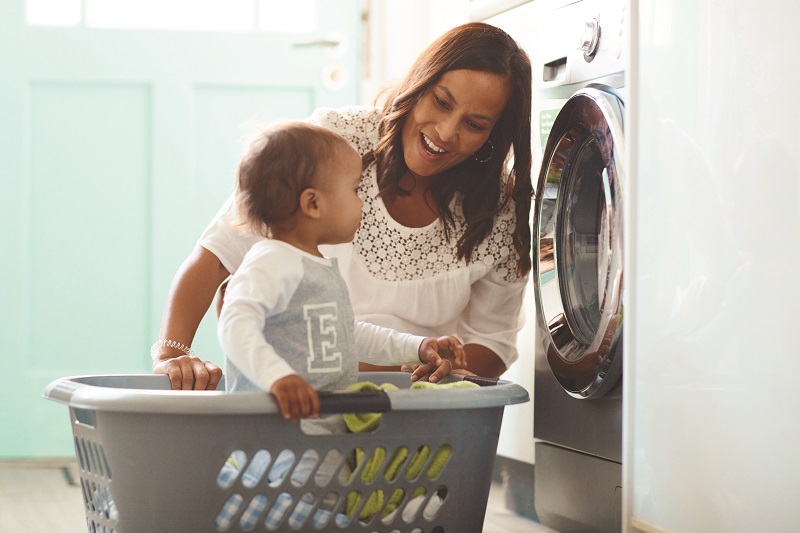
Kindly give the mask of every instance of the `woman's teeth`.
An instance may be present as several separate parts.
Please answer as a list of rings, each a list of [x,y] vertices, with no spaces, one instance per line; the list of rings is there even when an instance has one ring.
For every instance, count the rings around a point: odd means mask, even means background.
[[[443,154],[447,151],[439,147],[435,144],[423,133],[421,135],[426,150],[433,154]]]

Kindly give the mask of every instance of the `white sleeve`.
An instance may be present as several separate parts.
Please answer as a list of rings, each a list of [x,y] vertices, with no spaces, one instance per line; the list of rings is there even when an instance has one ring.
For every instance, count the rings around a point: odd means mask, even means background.
[[[486,347],[495,352],[503,361],[507,368],[518,358],[517,343],[517,334],[523,327],[525,320],[523,305],[524,294],[528,283],[528,275],[513,282],[505,281],[493,268],[484,277],[473,283],[469,303],[462,313],[458,323],[456,336],[461,340],[462,344],[478,344]]]
[[[234,197],[232,194],[223,205],[198,240],[198,244],[211,252],[218,258],[229,273],[233,274],[241,265],[245,255],[252,246],[264,238],[249,232],[236,224],[236,217]]]
[[[283,253],[281,261],[264,260],[260,247],[256,247],[246,258],[230,282],[226,291],[224,305],[219,319],[218,335],[224,353],[249,380],[264,390],[270,391],[275,381],[295,372],[264,338],[263,329],[266,318],[280,313],[285,310],[303,275],[303,267],[297,256]]]
[[[419,347],[425,337],[399,332],[395,330],[356,320],[355,325],[355,337],[358,360],[372,363],[389,364],[420,364]]]

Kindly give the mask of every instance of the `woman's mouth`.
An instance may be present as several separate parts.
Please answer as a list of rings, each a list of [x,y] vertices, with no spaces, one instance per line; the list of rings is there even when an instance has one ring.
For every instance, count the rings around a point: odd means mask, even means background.
[[[448,152],[437,145],[428,137],[424,133],[420,133],[420,137],[422,146],[425,151],[429,154],[434,156],[446,154]]]

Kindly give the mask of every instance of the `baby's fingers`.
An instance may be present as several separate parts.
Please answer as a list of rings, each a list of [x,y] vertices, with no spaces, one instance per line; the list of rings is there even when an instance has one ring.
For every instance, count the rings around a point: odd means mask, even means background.
[[[319,400],[318,396],[316,392],[313,388],[308,388],[308,395],[304,398],[303,413],[304,417],[314,416],[315,417],[319,415]]]

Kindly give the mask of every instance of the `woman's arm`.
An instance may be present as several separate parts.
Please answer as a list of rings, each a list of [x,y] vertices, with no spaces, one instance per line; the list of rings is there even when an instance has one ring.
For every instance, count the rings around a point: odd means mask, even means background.
[[[522,305],[528,278],[524,277],[511,282],[507,281],[500,275],[493,271],[472,284],[469,303],[462,313],[457,328],[456,336],[462,340],[467,354],[467,370],[483,377],[499,377],[518,358],[517,347],[517,334],[524,324],[525,317]]]
[[[199,324],[212,303],[216,290],[229,274],[216,255],[201,246],[197,245],[181,266],[173,280],[162,317],[159,339],[165,339],[191,346]],[[223,372],[214,364],[185,354],[176,348],[165,346],[157,352],[153,365],[153,373],[168,375],[173,389],[196,390],[215,390]]]
[[[468,344],[463,346],[466,352],[467,364],[467,370],[478,376],[494,378],[500,377],[507,369],[507,367],[498,355],[487,347],[477,344]],[[457,369],[454,373],[458,373]]]

